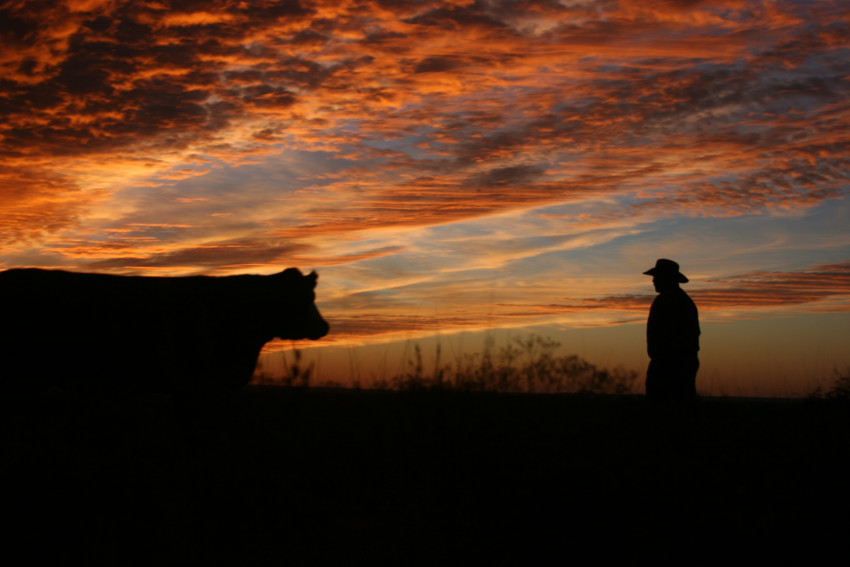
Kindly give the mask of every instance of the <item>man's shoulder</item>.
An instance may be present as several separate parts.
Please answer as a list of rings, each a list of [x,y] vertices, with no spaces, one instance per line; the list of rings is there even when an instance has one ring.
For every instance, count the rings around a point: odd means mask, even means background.
[[[680,306],[684,304],[693,305],[694,303],[688,294],[681,288],[676,288],[675,290],[671,290],[658,294],[651,305],[660,307],[669,306]]]

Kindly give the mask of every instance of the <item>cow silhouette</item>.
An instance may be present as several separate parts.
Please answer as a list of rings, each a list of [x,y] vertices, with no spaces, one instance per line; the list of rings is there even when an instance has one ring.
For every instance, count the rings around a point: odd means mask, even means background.
[[[189,392],[200,390],[236,391],[250,381],[262,346],[273,338],[318,340],[330,330],[315,305],[316,272],[306,276],[293,267],[272,275],[164,277],[123,276],[36,269],[12,269],[0,273],[0,292],[4,306],[0,326],[0,371],[5,388],[28,390],[54,387],[100,391],[152,391]]]

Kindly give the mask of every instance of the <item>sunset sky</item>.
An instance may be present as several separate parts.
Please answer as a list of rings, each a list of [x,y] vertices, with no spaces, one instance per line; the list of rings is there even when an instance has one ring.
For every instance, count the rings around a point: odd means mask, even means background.
[[[337,377],[339,360],[365,375],[380,374],[375,364],[436,333],[451,354],[478,347],[484,334],[504,339],[533,330],[600,365],[645,368],[644,323],[654,292],[645,271],[661,256],[679,261],[704,326],[700,392],[736,395],[790,395],[850,364],[850,4],[838,1],[561,0],[424,2],[400,0],[209,1],[13,0],[0,5],[0,268],[30,266],[126,274],[162,275],[270,273],[292,266],[320,272],[317,302],[332,331],[310,351]]]

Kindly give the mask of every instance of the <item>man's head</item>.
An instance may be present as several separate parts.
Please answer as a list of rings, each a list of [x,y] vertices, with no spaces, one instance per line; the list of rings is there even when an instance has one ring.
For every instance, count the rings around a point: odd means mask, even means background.
[[[667,259],[658,259],[655,266],[643,274],[653,276],[653,281],[656,291],[661,292],[678,287],[679,283],[686,283],[690,280],[680,272],[678,263]]]

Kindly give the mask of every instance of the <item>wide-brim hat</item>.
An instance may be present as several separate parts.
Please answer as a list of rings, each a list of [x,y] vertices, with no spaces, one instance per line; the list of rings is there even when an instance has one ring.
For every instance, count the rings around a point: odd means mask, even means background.
[[[675,278],[680,283],[686,283],[689,281],[687,277],[682,274],[679,270],[679,265],[674,261],[667,259],[658,259],[655,266],[643,274],[648,275]]]

